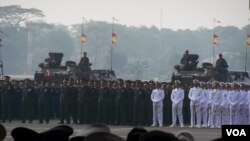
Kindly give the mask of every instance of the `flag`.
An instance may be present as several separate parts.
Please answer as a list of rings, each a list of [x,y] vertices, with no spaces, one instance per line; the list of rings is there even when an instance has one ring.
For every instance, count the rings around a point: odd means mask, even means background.
[[[250,34],[248,34],[247,37],[246,43],[247,47],[250,47]]]
[[[83,33],[82,32],[81,40],[82,46],[83,44],[83,47],[86,42],[86,35]]]
[[[116,43],[116,40],[117,36],[113,31],[112,34],[112,45],[113,47]]]
[[[218,46],[219,42],[218,40],[219,36],[217,34],[213,34],[213,44],[214,48],[216,46]]]

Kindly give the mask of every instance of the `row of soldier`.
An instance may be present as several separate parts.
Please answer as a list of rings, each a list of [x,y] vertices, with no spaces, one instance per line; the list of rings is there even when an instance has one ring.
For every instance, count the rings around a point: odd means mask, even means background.
[[[133,125],[150,125],[152,122],[152,108],[151,93],[156,87],[155,82],[127,81],[81,81],[65,80],[58,86],[49,82],[40,84],[36,82],[33,84],[30,80],[20,83],[13,81],[12,84],[8,78],[5,82],[0,88],[1,100],[0,117],[4,123],[5,120],[20,119],[24,122],[27,120],[31,122],[35,119],[39,119],[39,123],[47,122],[51,119],[58,118],[62,124],[66,121],[69,125],[71,117],[74,123],[89,123],[98,121],[108,124]],[[226,85],[228,90],[226,92],[224,83],[220,85],[216,82],[212,87],[211,83],[198,83],[196,80],[193,88],[184,87],[184,91],[177,83],[173,86],[167,83],[163,83],[162,87],[165,93],[163,104],[163,125],[171,124],[171,115],[173,120],[172,127],[176,126],[176,113],[179,116],[181,127],[183,126],[183,122],[188,124],[191,119],[191,128],[196,123],[196,127],[201,127],[202,122],[203,126],[220,127],[221,124],[249,124],[249,87],[242,85],[241,89],[245,88],[243,95],[243,90],[229,90],[231,85]],[[178,95],[176,100],[173,95],[177,90],[177,94],[180,88],[181,90],[181,99],[179,100],[181,104],[175,103],[180,98]],[[181,114],[184,113],[184,120]],[[170,114],[172,106],[172,115]],[[237,96],[232,95],[236,93]],[[190,110],[188,107],[190,103]],[[246,114],[239,114],[241,113],[248,113]]]
[[[42,83],[33,82],[28,80],[19,82],[15,81],[10,81],[10,78],[6,77],[5,82],[1,84],[0,91],[0,102],[1,106],[0,111],[0,117],[3,122],[9,121],[10,122],[14,119],[20,119],[24,124],[27,120],[31,123],[34,119],[38,119],[40,124],[44,122],[49,123],[49,119],[60,119],[60,123],[65,123],[69,124],[72,118],[73,123],[79,123],[102,122],[108,124],[133,125],[149,125],[152,121],[152,103],[150,97],[151,92],[155,88],[154,83],[147,82],[143,83],[140,81],[125,81],[121,80],[117,81],[82,81],[64,80],[60,85],[56,85],[50,82]],[[167,115],[164,121],[165,124],[169,124],[171,115]],[[167,100],[165,105],[169,105],[164,109],[170,109],[171,107],[170,100]]]
[[[216,82],[210,83],[199,82],[198,80],[194,80],[194,85],[189,91],[188,97],[190,101],[190,128],[195,126],[199,128],[202,127],[220,128],[222,124],[223,125],[230,125],[234,124],[249,125],[250,123],[250,85],[242,83],[241,84],[233,83],[222,83]],[[174,90],[172,91],[171,98],[173,102],[172,108],[173,122],[171,126],[172,127],[176,126],[176,118],[178,114],[178,117],[180,122],[180,126],[183,127],[182,103],[184,96],[184,91],[179,87],[180,81],[176,81]]]

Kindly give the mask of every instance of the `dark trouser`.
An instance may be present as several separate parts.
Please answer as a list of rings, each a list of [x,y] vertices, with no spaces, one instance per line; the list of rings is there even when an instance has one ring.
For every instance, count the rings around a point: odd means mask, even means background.
[[[44,119],[46,122],[49,122],[50,116],[50,103],[45,101],[41,102],[39,102],[38,109],[38,113],[39,121],[42,122],[43,122]]]
[[[70,123],[70,104],[67,102],[60,102],[60,120],[63,124],[64,123],[64,119],[66,119],[66,122],[69,123]]]
[[[89,120],[88,120],[90,123],[97,122],[97,114],[96,116],[97,112],[96,113],[97,109],[97,103],[93,101],[90,103],[89,104],[88,110],[89,114],[88,113],[89,117],[88,115]]]
[[[143,117],[145,114],[145,110],[144,108],[146,107],[143,107],[143,103],[141,102],[136,101],[135,103],[134,101],[133,116],[133,124],[136,125],[142,125],[144,124]]]
[[[127,106],[126,108],[127,104],[123,103],[121,103],[120,106],[121,111],[120,112],[121,118],[120,116],[121,122],[120,120],[121,125],[127,125],[128,124],[127,119],[127,115],[128,117],[127,113],[126,109],[127,111]]]
[[[83,102],[81,101],[79,101],[78,104],[78,118],[80,123],[84,123],[85,121],[84,117],[85,113],[84,109],[85,107],[83,106],[85,106]]]
[[[98,121],[102,123],[106,123],[107,125],[108,121],[108,109],[106,103],[107,102],[101,101],[103,102],[99,102],[98,105]]]
[[[77,101],[74,101],[70,103],[70,114],[72,117],[74,123],[77,123],[77,118],[78,110]]]
[[[168,101],[164,101],[163,108],[163,123],[166,125],[170,125],[172,122],[172,114],[171,109],[172,111],[172,106],[171,99],[166,100]]]
[[[116,101],[115,106],[115,118],[116,124],[120,124],[121,120],[121,102],[120,101]]]
[[[33,114],[32,111],[33,113],[32,101],[30,100],[23,100],[22,103],[21,109],[22,113],[21,114],[22,120],[24,123],[26,119],[30,121],[28,122],[32,122],[33,118]]]
[[[3,121],[7,120],[12,121],[13,116],[12,113],[13,115],[12,110],[12,106],[13,106],[10,101],[4,101],[2,104],[2,119]]]

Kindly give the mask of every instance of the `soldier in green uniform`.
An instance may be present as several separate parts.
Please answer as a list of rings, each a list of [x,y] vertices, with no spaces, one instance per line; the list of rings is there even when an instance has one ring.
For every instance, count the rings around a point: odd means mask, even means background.
[[[21,103],[22,93],[23,93],[22,89],[19,84],[19,82],[15,81],[13,81],[14,90],[13,105],[14,106],[13,109],[13,117],[16,119],[20,119],[21,111]]]
[[[33,88],[29,79],[26,79],[25,82],[25,88],[23,90],[23,94],[21,103],[22,107],[21,105],[21,111],[22,123],[25,123],[27,118],[29,121],[29,123],[32,123],[33,119],[33,103],[35,94],[33,93],[35,93],[34,88]]]
[[[71,99],[70,90],[71,85],[70,82],[67,80],[63,80],[63,83],[61,85],[61,89],[62,91],[60,97],[60,124],[64,124],[64,120],[66,119],[67,124],[70,124],[70,97]]]
[[[148,90],[149,94],[148,95],[149,99],[149,103],[148,103],[150,107],[149,109],[152,109],[152,103],[151,98],[151,94],[154,89],[156,89],[156,85],[154,81],[150,80],[152,81],[149,81],[149,89]],[[150,120],[149,124],[151,124],[152,120],[153,110],[149,110],[149,115],[148,116],[150,117],[148,117]]]
[[[163,89],[165,93],[165,97],[163,101],[164,105],[163,103],[163,114],[164,120],[163,118],[164,125],[168,125],[171,124],[172,117],[172,113],[171,111],[172,107],[171,98],[171,94],[172,90],[171,83],[163,83]]]
[[[121,116],[121,122],[126,125],[132,125],[133,119],[133,111],[130,110],[133,109],[133,89],[131,87],[131,81],[127,80],[126,82],[125,80],[125,87],[121,97],[122,101],[121,108],[122,111]]]
[[[87,121],[90,123],[96,122],[97,119],[96,118],[97,105],[98,97],[97,90],[94,86],[94,82],[93,81],[89,81],[88,84],[88,92],[89,96],[88,103],[87,109],[88,107],[87,115],[88,113],[88,117]]]
[[[1,85],[3,85],[1,81],[0,84],[0,105],[2,106],[2,100],[3,90],[3,86]],[[2,120],[2,107],[0,109],[0,120]]]
[[[107,124],[108,122],[108,109],[109,111],[107,104],[109,97],[109,93],[106,82],[107,81],[103,80],[102,79],[101,84],[99,91],[98,106],[98,120],[99,122]]]
[[[41,93],[42,87],[41,89],[42,85],[41,87],[42,84],[37,82],[34,82],[34,100],[32,106],[33,104],[33,116],[35,120],[35,118],[39,118],[38,115],[38,108],[39,110],[38,105],[38,100]]]
[[[47,124],[49,123],[50,115],[51,106],[50,99],[51,96],[54,92],[52,87],[51,86],[51,82],[47,82],[45,85],[43,84],[41,93],[38,100],[38,111],[39,123],[43,123],[44,119]]]
[[[75,86],[75,83],[73,79],[70,80],[71,84],[70,91],[71,98],[70,101],[71,99],[70,106],[70,114],[72,118],[74,124],[77,124],[78,118],[78,103],[77,105],[78,99],[78,89],[76,84]]]
[[[94,81],[94,89],[95,99],[94,97],[95,100],[93,104],[94,108],[93,107],[94,111],[97,111],[97,112],[93,112],[94,118],[95,116],[94,121],[97,122],[98,120],[98,103],[99,96],[100,92],[99,94],[100,86],[100,82],[101,81],[98,80]]]
[[[121,96],[124,90],[124,83],[122,79],[119,79],[118,81],[118,85],[116,93],[115,102],[115,124],[120,124],[121,122],[121,115],[122,109],[121,110],[122,105],[121,107],[122,101]]]
[[[93,113],[92,110],[94,110],[90,107],[94,107],[95,102],[93,101],[96,100],[94,94],[93,83],[92,81],[88,81],[87,83],[86,90],[86,94],[84,100],[85,98],[85,119],[87,123],[90,123],[91,121],[91,117],[93,117]]]
[[[9,76],[5,76],[5,82],[3,87],[2,100],[2,120],[3,124],[6,120],[10,120],[8,121],[11,122],[13,118],[13,99],[14,91],[14,87],[11,83],[10,78]]]
[[[133,124],[136,125],[143,125],[143,118],[145,114],[144,115],[146,108],[145,110],[143,105],[146,98],[144,93],[145,93],[143,88],[142,87],[141,81],[137,80],[135,84],[136,85],[134,89],[133,102]]]
[[[109,97],[108,104],[109,114],[108,112],[109,116],[109,124],[114,124],[115,122],[115,115],[114,117],[115,113],[115,102],[117,91],[117,87],[118,83],[115,81],[109,81],[108,85],[109,91]]]
[[[143,97],[145,97],[143,104],[145,110],[144,113],[143,118],[144,116],[143,121],[143,125],[150,125],[152,121],[152,115],[150,115],[152,107],[152,103],[150,97],[152,91],[150,91],[149,86],[149,85],[148,81],[144,81],[142,85],[143,85]]]
[[[79,124],[82,124],[86,122],[85,116],[85,112],[86,98],[87,87],[86,86],[86,81],[82,80],[80,83],[80,85],[78,89],[78,114]]]

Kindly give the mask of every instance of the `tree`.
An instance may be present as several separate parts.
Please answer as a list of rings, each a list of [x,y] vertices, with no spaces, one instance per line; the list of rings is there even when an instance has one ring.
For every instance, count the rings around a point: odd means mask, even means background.
[[[44,15],[42,11],[34,8],[27,9],[20,7],[22,6],[16,5],[10,5],[12,6],[8,6],[0,7],[0,19],[2,22],[3,23],[7,25],[16,26],[23,22],[27,21],[29,19],[37,17],[44,17]]]

